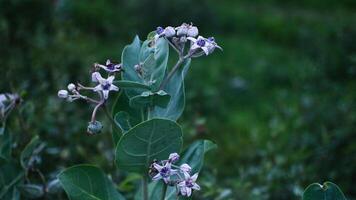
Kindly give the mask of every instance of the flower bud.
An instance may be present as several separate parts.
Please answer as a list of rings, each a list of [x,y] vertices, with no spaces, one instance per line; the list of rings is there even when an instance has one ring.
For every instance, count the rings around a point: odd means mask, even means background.
[[[66,90],[59,90],[58,93],[58,97],[60,98],[64,98],[64,99],[68,97],[68,91]]]
[[[187,164],[185,163],[180,166],[180,170],[182,170],[184,172],[190,173],[191,171],[191,167]]]
[[[95,135],[100,134],[103,128],[103,125],[100,123],[102,122],[96,121],[92,122],[89,122],[88,125],[87,130],[88,134],[93,135]]]
[[[169,26],[165,28],[164,32],[166,37],[171,37],[175,36],[176,31],[175,30],[173,27]]]
[[[169,156],[169,162],[173,163],[179,160],[180,157],[179,154],[175,153],[171,153]]]
[[[71,92],[75,90],[76,90],[76,88],[75,84],[71,83],[67,86],[67,87],[70,92],[71,90]]]
[[[177,27],[177,36],[186,36],[188,32],[188,24],[183,23],[181,26]]]
[[[199,32],[197,27],[196,26],[193,26],[189,27],[189,28],[187,32],[187,36],[190,37],[194,37],[198,36]]]

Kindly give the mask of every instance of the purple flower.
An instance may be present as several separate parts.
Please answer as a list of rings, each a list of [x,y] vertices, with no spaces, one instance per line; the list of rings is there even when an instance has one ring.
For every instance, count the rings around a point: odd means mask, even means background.
[[[170,26],[167,26],[167,27],[163,29],[162,27],[157,27],[156,31],[156,35],[154,37],[155,41],[156,40],[161,37],[167,37],[167,38],[175,36],[176,32],[174,28]]]
[[[158,174],[153,177],[152,180],[156,181],[157,180],[163,179],[165,183],[168,183],[170,180],[170,176],[176,174],[177,172],[178,171],[171,168],[171,164],[170,162],[166,162],[165,165],[162,166],[156,163],[153,163],[153,167],[158,171]]]
[[[171,153],[169,156],[169,160],[167,160],[171,163],[174,163],[179,160],[180,157],[179,154],[175,153]]]
[[[119,88],[116,86],[112,84],[115,78],[114,76],[109,76],[107,79],[103,78],[99,72],[94,72],[92,75],[92,80],[93,82],[97,82],[100,84],[93,88],[93,90],[97,92],[100,91],[101,91],[104,97],[104,99],[107,99],[110,91],[119,91]]]
[[[195,51],[199,49],[203,50],[203,52],[207,55],[209,54],[209,50],[207,46],[207,39],[201,36],[198,36],[198,38],[188,37],[187,39],[191,41],[192,42],[191,47],[191,51]]]
[[[188,37],[187,39],[191,41],[192,43],[190,50],[194,53],[197,53],[196,49],[197,50],[201,49],[205,54],[205,55],[209,55],[210,54],[217,48],[222,50],[222,48],[216,43],[214,38],[213,37],[207,38],[201,37],[203,36],[198,36],[198,38]]]
[[[99,67],[110,73],[118,72],[121,71],[122,67],[121,64],[116,64],[112,63],[109,59],[107,60],[105,65],[99,64],[95,64],[95,66]]]
[[[188,173],[184,173],[185,179],[178,183],[179,190],[181,194],[181,195],[189,197],[190,196],[191,196],[193,190],[200,190],[200,186],[196,183],[197,177],[198,179],[198,175],[197,173],[192,176],[191,177]]]
[[[191,171],[191,167],[187,164],[185,163],[180,166],[180,170],[184,173],[188,173],[188,175]]]

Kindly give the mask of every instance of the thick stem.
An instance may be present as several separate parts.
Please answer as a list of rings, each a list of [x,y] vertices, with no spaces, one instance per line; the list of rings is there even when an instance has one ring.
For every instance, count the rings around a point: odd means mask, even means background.
[[[162,190],[162,193],[161,200],[165,200],[165,198],[167,190],[167,184],[164,183]]]
[[[147,177],[148,176],[144,175],[142,180],[143,188],[143,200],[148,200],[148,182]]]
[[[163,89],[166,84],[167,84],[174,74],[178,69],[183,62],[184,62],[185,58],[179,58],[179,59],[175,65],[164,80],[161,84],[159,88],[159,90]]]

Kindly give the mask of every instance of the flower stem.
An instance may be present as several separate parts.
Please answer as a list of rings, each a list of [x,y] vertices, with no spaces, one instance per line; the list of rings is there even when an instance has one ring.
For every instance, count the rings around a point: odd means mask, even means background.
[[[164,184],[162,189],[162,193],[161,200],[165,200],[165,198],[167,190],[167,184]]]
[[[159,88],[159,90],[162,90],[172,77],[174,74],[178,69],[183,62],[184,62],[185,58],[180,57],[176,64],[175,65],[164,80],[161,84]]]
[[[143,188],[143,200],[148,200],[148,182],[147,177],[148,176],[144,175],[142,180]]]

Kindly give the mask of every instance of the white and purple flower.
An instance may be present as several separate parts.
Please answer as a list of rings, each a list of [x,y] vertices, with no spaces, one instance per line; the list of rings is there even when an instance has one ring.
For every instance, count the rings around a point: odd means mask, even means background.
[[[207,55],[211,54],[215,49],[216,48],[218,48],[222,50],[222,48],[216,43],[214,38],[213,37],[205,38],[201,36],[198,36],[198,38],[188,37],[187,39],[191,41],[191,49],[190,47],[191,52],[196,53],[197,53],[197,50],[201,50]]]
[[[107,60],[105,65],[99,64],[96,63],[95,66],[101,68],[110,73],[120,72],[122,70],[122,66],[123,65],[119,64],[112,63],[109,59]]]
[[[99,72],[94,72],[92,75],[92,80],[93,82],[97,82],[100,84],[93,88],[93,91],[100,92],[102,92],[104,99],[108,99],[109,92],[112,91],[119,91],[119,89],[117,86],[113,85],[113,82],[115,78],[115,76],[109,76],[107,79],[103,78]]]
[[[192,176],[191,177],[188,173],[184,173],[185,179],[182,181],[178,183],[179,190],[181,195],[189,197],[190,196],[191,196],[193,190],[200,190],[200,186],[196,183],[197,177],[198,179],[198,175],[197,173]]]
[[[170,177],[178,172],[177,171],[177,170],[172,169],[171,164],[170,162],[166,162],[165,165],[162,166],[156,163],[153,163],[153,167],[157,170],[158,173],[151,179],[155,181],[158,180],[163,179],[165,183],[168,183],[170,181]]]
[[[183,23],[182,25],[175,28],[177,32],[177,36],[182,37],[186,36],[189,37],[194,37],[198,36],[199,32],[197,27],[192,25],[192,24]]]

